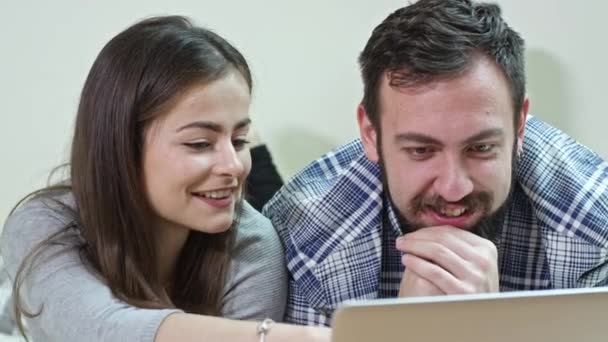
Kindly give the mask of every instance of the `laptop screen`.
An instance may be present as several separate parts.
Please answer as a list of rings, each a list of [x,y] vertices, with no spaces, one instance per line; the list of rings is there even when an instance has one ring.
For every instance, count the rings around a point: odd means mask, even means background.
[[[347,302],[336,311],[332,325],[332,342],[405,341],[446,342],[461,341],[503,342],[528,341],[539,342],[543,341],[554,342],[562,341],[601,342],[608,342],[608,288],[530,291],[459,296],[425,297],[375,300],[369,301]]]

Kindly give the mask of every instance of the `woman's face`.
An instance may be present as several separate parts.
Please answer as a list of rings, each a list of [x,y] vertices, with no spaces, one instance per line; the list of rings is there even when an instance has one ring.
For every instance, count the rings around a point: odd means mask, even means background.
[[[143,155],[144,184],[148,200],[157,217],[158,226],[166,232],[176,229],[185,232],[192,230],[208,233],[216,233],[223,232],[230,228],[235,216],[235,206],[241,195],[244,181],[251,168],[251,161],[247,138],[250,122],[249,116],[250,92],[247,84],[242,76],[236,72],[232,72],[220,79],[206,84],[199,84],[190,88],[179,97],[170,109],[153,121],[146,131]]]

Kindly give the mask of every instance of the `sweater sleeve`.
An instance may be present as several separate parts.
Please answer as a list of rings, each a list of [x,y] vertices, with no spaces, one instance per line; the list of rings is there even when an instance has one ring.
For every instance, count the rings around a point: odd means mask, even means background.
[[[249,203],[257,210],[261,211],[263,207],[281,187],[283,185],[283,181],[273,161],[269,150],[266,145],[258,145],[250,150],[251,154],[252,164],[251,171],[247,179],[247,194]]]
[[[26,319],[28,334],[34,342],[45,341],[131,341],[152,342],[158,329],[164,318],[179,310],[160,310],[136,308],[115,298],[103,281],[86,267],[81,260],[77,248],[77,237],[73,237],[64,244],[52,244],[44,247],[38,257],[34,259],[33,267],[28,272],[20,292],[20,296],[27,310],[34,313],[40,311],[39,315],[33,318]],[[71,219],[34,200],[20,208],[7,219],[0,240],[0,250],[10,279],[14,282],[16,272],[26,256],[30,251],[52,234],[62,229]]]
[[[238,228],[233,260],[230,274],[227,280],[223,301],[223,316],[236,319],[261,320],[265,318],[271,318],[276,321],[282,321],[285,309],[287,294],[287,272],[284,259],[283,249],[277,234],[269,220],[263,216],[244,200],[242,214]]]

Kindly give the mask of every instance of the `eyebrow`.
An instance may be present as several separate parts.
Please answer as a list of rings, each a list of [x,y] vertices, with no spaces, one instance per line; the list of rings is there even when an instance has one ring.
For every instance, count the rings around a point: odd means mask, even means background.
[[[424,134],[411,132],[405,132],[407,133],[402,133],[395,136],[395,142],[414,142],[424,144],[439,145],[443,145],[443,143],[437,139],[433,137]],[[491,138],[504,136],[504,130],[500,128],[490,128],[482,131],[466,139],[463,143],[464,145],[472,143],[481,140]]]
[[[490,129],[484,130],[468,138],[464,141],[464,144],[469,144],[478,141],[491,138],[500,137],[504,136],[504,130],[500,128],[494,128]]]
[[[216,123],[208,121],[196,121],[185,125],[177,129],[176,132],[179,132],[188,129],[194,128],[210,130],[219,133],[223,132],[223,127]],[[235,124],[233,130],[237,130],[247,126],[251,124],[251,119],[247,118],[242,120]]]

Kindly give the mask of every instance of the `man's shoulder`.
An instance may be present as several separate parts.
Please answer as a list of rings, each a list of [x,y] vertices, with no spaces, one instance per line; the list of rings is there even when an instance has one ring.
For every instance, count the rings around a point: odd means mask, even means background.
[[[600,170],[606,171],[606,161],[600,156],[586,146],[577,141],[561,130],[533,116],[527,121],[524,141],[523,152],[519,167],[520,172],[520,176],[526,176],[540,167],[544,167],[548,169],[547,171],[563,171],[560,166],[568,167],[568,171],[576,171],[574,176],[584,179],[588,178]]]
[[[532,118],[527,121],[523,152],[520,159],[518,169],[518,179],[531,202],[537,218],[548,232],[576,239],[605,250],[608,245],[608,163],[590,149],[576,141],[560,130],[536,118]]]
[[[358,139],[332,151],[313,162],[291,179],[275,195],[264,208],[263,213],[270,219],[284,244],[289,259],[307,260],[306,265],[311,267],[326,260],[336,251],[346,248],[355,242],[363,244],[380,225],[382,205],[382,184],[378,165],[368,160]]]
[[[289,180],[275,195],[263,209],[263,213],[274,222],[276,217],[281,215],[288,211],[298,210],[298,208],[306,208],[305,213],[309,215],[315,215],[320,211],[326,211],[329,205],[338,198],[348,199],[352,202],[362,201],[367,196],[378,191],[381,186],[379,179],[379,169],[377,165],[368,160],[364,153],[361,142],[357,139],[331,151],[311,163]],[[342,206],[341,210],[344,215],[348,215],[348,211]],[[345,207],[349,203],[342,203]]]
[[[292,192],[297,192],[310,187],[314,188],[334,182],[340,177],[348,177],[353,164],[364,164],[368,161],[364,153],[360,139],[356,139],[338,147],[310,163],[289,180],[284,188]]]
[[[271,220],[283,243],[292,285],[305,290],[303,294],[308,304],[317,310],[332,310],[343,300],[357,298],[369,298],[374,295],[377,288],[376,275],[380,268],[380,233],[382,214],[382,184],[378,165],[368,160],[364,153],[360,141],[356,140],[340,147],[316,160],[287,182],[264,208],[263,213]],[[351,282],[353,272],[368,280],[362,284]]]

